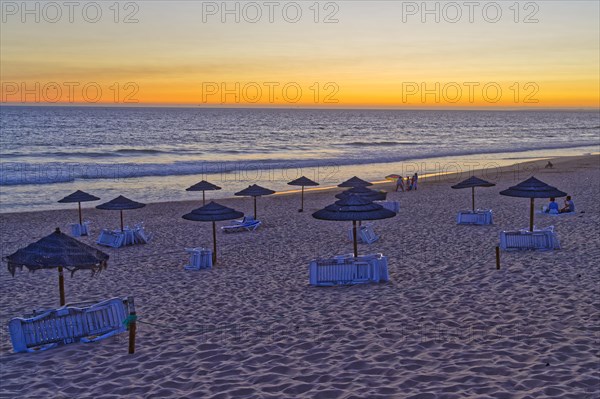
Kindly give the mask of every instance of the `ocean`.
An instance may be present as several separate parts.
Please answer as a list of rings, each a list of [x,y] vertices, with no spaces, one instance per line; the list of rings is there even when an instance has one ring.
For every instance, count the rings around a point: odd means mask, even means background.
[[[242,109],[123,107],[11,106],[0,106],[1,126],[0,200],[2,212],[64,208],[56,201],[79,188],[107,200],[121,194],[141,202],[197,199],[199,193],[186,192],[185,188],[204,178],[224,188],[220,192],[206,193],[209,198],[228,197],[250,184],[259,184],[278,191],[294,189],[285,183],[304,174],[324,185],[334,185],[355,174],[369,180],[381,180],[388,174],[432,173],[467,164],[472,168],[514,163],[518,160],[598,152],[600,148],[600,113],[591,111],[471,111]]]

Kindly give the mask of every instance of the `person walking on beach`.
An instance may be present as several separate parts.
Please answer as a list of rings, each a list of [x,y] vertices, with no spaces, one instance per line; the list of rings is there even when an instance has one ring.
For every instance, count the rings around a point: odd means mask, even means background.
[[[416,192],[417,189],[418,175],[416,171],[413,176],[412,183],[413,188]]]
[[[404,184],[402,176],[399,176],[396,182],[396,190],[394,191],[398,192],[399,188],[402,192],[406,191],[404,189]]]

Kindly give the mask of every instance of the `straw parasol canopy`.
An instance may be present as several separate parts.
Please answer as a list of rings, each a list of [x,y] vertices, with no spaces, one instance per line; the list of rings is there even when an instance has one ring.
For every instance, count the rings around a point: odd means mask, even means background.
[[[9,272],[14,276],[16,269],[25,267],[32,271],[40,269],[50,269],[57,268],[59,275],[59,282],[60,302],[61,306],[65,304],[65,296],[63,270],[64,267],[72,273],[78,270],[83,269],[92,270],[92,275],[106,268],[109,255],[83,243],[61,232],[59,228],[56,228],[55,232],[25,247],[6,257]]]
[[[535,178],[536,177],[532,177],[518,184],[500,192],[501,195],[524,198],[530,198],[530,231],[533,231],[534,217],[534,198],[542,198],[563,197],[567,195],[566,193]]]
[[[455,185],[451,186],[452,189],[458,189],[471,188],[472,194],[472,210],[475,211],[475,187],[490,187],[495,186],[495,184],[484,180],[479,178],[475,176],[471,176],[471,177]]]
[[[78,202],[79,218],[79,224],[82,225],[82,219],[81,202],[87,202],[100,200],[100,198],[84,192],[80,190],[78,190],[73,193],[65,197],[58,201],[60,203],[73,203]]]
[[[358,187],[353,187],[347,190],[342,192],[335,195],[336,198],[341,199],[348,197],[350,195],[356,195],[367,200],[372,201],[381,200],[385,200],[386,193],[370,189],[364,186],[356,186]]]
[[[212,222],[213,234],[213,256],[212,254],[213,261],[216,265],[217,259],[216,222],[235,219],[243,217],[244,213],[235,210],[221,205],[213,201],[210,202],[210,203],[187,214],[181,217],[187,220],[206,222]]]
[[[366,199],[360,197],[355,194],[351,194],[347,197],[337,201],[333,204],[326,207],[312,214],[314,218],[322,220],[339,221],[353,221],[353,226],[354,256],[358,257],[356,221],[377,220],[389,218],[396,216],[396,213],[385,208]]]
[[[202,180],[202,181],[193,185],[186,189],[186,191],[202,191],[203,197],[203,205],[205,205],[205,191],[210,191],[221,190],[222,188],[218,186],[204,180]]]
[[[121,195],[112,200],[103,204],[96,206],[97,209],[110,210],[119,210],[120,212],[121,230],[124,231],[123,214],[123,210],[137,209],[145,207],[146,205],[129,199]]]
[[[338,185],[338,187],[350,187],[369,186],[374,185],[371,183],[361,179],[356,176],[355,176],[351,178]]]
[[[301,208],[297,211],[299,212],[303,212],[304,198],[304,187],[307,186],[317,186],[320,184],[316,182],[309,179],[304,176],[303,176],[299,178],[287,183],[288,185],[297,186],[301,186]]]
[[[273,194],[276,192],[274,191],[254,184],[247,187],[247,188],[236,193],[233,195],[240,196],[250,196],[254,198],[254,218],[257,219],[257,213],[256,198],[260,196],[264,196]]]

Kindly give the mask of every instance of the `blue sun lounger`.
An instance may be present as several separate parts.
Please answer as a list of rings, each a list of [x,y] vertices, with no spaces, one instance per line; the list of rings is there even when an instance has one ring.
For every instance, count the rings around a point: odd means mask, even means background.
[[[493,225],[493,215],[492,210],[484,210],[478,209],[475,211],[459,211],[457,218],[457,224],[462,225]]]
[[[386,200],[384,201],[373,201],[373,202],[382,206],[387,209],[392,211],[398,213],[400,209],[400,203],[397,201],[392,201]]]
[[[387,258],[381,254],[377,254],[361,256],[354,258],[352,254],[326,259],[317,259],[310,262],[309,269],[309,281],[312,286],[320,286],[351,285],[375,282],[384,282],[389,281],[387,262]]]
[[[152,234],[147,234],[144,229],[143,223],[137,225],[132,229],[126,226],[123,231],[119,230],[113,230],[103,229],[97,241],[97,244],[115,248],[119,248],[123,246],[127,246],[139,244],[145,244],[149,243],[152,237]]]
[[[114,298],[97,303],[89,304],[71,305],[67,304],[61,308],[38,312],[23,318],[13,318],[9,323],[8,327],[13,347],[15,352],[37,352],[53,348],[63,344],[82,342],[88,343],[98,341],[126,331],[125,321],[133,307],[133,297]]]
[[[243,231],[254,231],[261,225],[260,221],[256,220],[252,217],[246,216],[241,220],[235,221],[230,225],[222,227],[222,231],[226,233],[236,232]]]
[[[364,225],[366,226],[361,226],[359,229],[359,236],[362,242],[363,242],[370,245],[371,244],[378,240],[379,238],[375,233],[373,229],[372,225]]]
[[[77,223],[74,223],[70,224],[71,232],[71,233],[74,237],[87,236],[89,235],[89,227],[90,221],[86,221],[81,224]]]
[[[194,270],[209,269],[213,267],[212,260],[212,251],[204,248],[199,247],[197,248],[188,248],[184,249],[190,254],[189,264],[183,267],[186,270]]]
[[[549,228],[541,230],[535,230],[532,232],[524,229],[517,231],[502,231],[500,234],[500,248],[507,251],[516,250],[549,250],[560,249],[560,244],[558,238],[553,230],[552,225]]]
[[[374,231],[372,224],[368,224],[357,227],[357,237],[359,241],[365,243],[369,245],[377,241],[379,238]],[[348,232],[348,239],[353,242],[353,229],[349,227]]]
[[[125,234],[119,231],[112,231],[104,228],[101,232],[96,244],[115,248],[119,248],[125,244]]]

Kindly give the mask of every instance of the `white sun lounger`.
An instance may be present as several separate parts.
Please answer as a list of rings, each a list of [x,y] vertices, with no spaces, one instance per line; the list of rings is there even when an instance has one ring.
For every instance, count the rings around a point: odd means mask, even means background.
[[[119,231],[115,232],[107,229],[103,229],[97,241],[97,245],[101,245],[116,248],[123,246],[125,242],[125,234]]]
[[[359,227],[358,231],[361,241],[369,245],[378,240],[379,238],[375,233],[373,229],[372,225],[367,225]]]
[[[241,220],[232,222],[232,224],[227,226],[223,226],[222,229],[225,233],[237,232],[242,231],[254,231],[261,225],[260,221],[256,220],[252,217],[247,216]]]
[[[373,282],[389,281],[387,262],[387,258],[380,254],[362,256],[355,258],[350,254],[327,259],[319,259],[311,261],[309,268],[309,281],[311,285],[318,286],[352,285]]]
[[[62,344],[77,342],[94,342],[126,331],[125,320],[129,314],[129,307],[133,305],[133,298],[114,298],[93,304],[69,305],[56,309],[39,312],[24,318],[13,318],[9,323],[9,331],[13,347],[15,352],[34,352],[47,350]]]
[[[124,236],[124,240],[122,246],[127,246],[136,244],[135,243],[135,235],[134,230],[130,229],[127,225],[122,232],[120,231],[115,231],[112,233],[117,234],[121,234]]]
[[[133,229],[126,226],[123,231],[103,229],[97,241],[97,244],[110,247],[117,248],[124,246],[139,244],[145,244],[149,242],[152,236],[146,233],[143,227],[143,224],[139,224]]]
[[[549,250],[560,249],[560,244],[558,238],[553,230],[552,225],[548,228],[543,230],[535,230],[531,232],[527,230],[513,231],[502,231],[500,234],[500,248],[507,251],[516,250]]]
[[[82,223],[84,224],[74,223],[70,224],[71,232],[71,233],[74,237],[87,236],[89,233],[89,221],[86,221]]]
[[[313,261],[310,266],[310,284],[317,286],[350,285],[353,284],[366,283],[370,281],[369,266],[368,262],[360,262],[349,259],[341,261],[330,259]]]
[[[370,245],[380,238],[375,234],[372,224],[368,224],[357,227],[357,238],[359,241]],[[349,228],[348,233],[348,238],[351,242],[353,239],[353,233],[352,228]]]
[[[152,238],[152,234],[148,234],[145,230],[142,221],[142,223],[137,224],[133,230],[134,238],[134,244],[145,244],[149,243]]]
[[[373,201],[373,202],[382,206],[386,209],[390,210],[394,212],[398,213],[400,209],[400,203],[397,201]]]
[[[125,240],[124,245],[146,244],[151,240],[151,235],[147,235],[145,231],[142,223],[136,225],[132,230],[128,226],[124,228]]]
[[[212,251],[204,248],[186,248],[186,250],[190,255],[189,265],[184,266],[184,270],[195,270],[208,269],[212,268]]]
[[[146,234],[143,228],[139,229],[133,230],[134,238],[134,244],[147,244],[150,240],[152,236]]]
[[[457,218],[457,224],[462,225],[489,225],[493,224],[493,215],[492,210],[484,210],[478,209],[474,212],[470,210],[466,211],[459,211]]]

